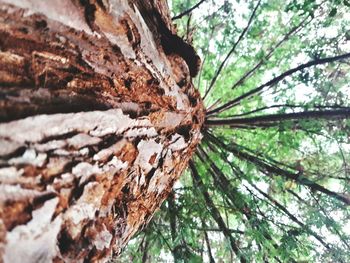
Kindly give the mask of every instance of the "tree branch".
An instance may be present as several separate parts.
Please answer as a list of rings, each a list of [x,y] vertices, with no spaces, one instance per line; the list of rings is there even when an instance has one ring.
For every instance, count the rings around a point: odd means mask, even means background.
[[[291,104],[276,104],[274,105],[273,105],[261,107],[251,111],[237,114],[234,114],[227,116],[227,118],[231,118],[245,116],[249,115],[266,110],[272,109],[275,108],[289,108],[293,109],[298,108],[302,108],[325,109],[341,109],[346,108],[348,107],[337,105],[309,105],[301,104],[297,105]]]
[[[210,85],[205,94],[203,98],[203,100],[205,99],[211,90],[215,83],[224,66],[229,58],[235,50],[238,45],[248,30],[252,22],[258,8],[261,2],[261,0],[259,0],[252,13],[248,21],[248,23],[231,49],[228,53],[225,58],[220,65],[216,73],[212,79]]]
[[[325,248],[330,249],[330,247],[322,238],[303,223],[300,221],[290,212],[281,204],[276,200],[269,195],[264,192],[252,183],[250,182],[249,184],[262,195],[266,198],[275,206],[286,214],[289,218],[300,226],[305,229],[322,244]]]
[[[142,240],[145,242],[142,247],[142,263],[146,263],[148,259],[148,251],[149,243],[150,243],[147,237],[145,237],[145,240]]]
[[[186,15],[190,14],[193,10],[199,7],[202,3],[206,1],[207,0],[202,0],[200,1],[196,4],[187,10],[186,10],[181,13],[177,15],[172,18],[173,21],[177,19],[179,19]]]
[[[291,35],[298,32],[309,17],[310,16],[307,16],[296,26],[291,29],[269,52],[266,56],[262,59],[250,70],[243,75],[232,87],[232,89],[234,89],[240,85],[242,85],[246,79],[250,76],[263,65],[264,65],[266,61],[270,59],[279,46],[280,46],[286,41],[290,38]],[[312,19],[306,24],[306,25],[312,21]]]
[[[207,247],[208,251],[209,262],[211,263],[215,263],[214,257],[213,257],[212,253],[209,239],[206,231],[204,229],[204,234]],[[205,224],[203,220],[202,223],[202,227],[205,228]]]
[[[252,90],[248,92],[243,94],[235,99],[232,100],[208,112],[207,111],[207,116],[214,114],[217,114],[223,111],[231,108],[236,105],[237,105],[237,103],[244,99],[245,99],[254,95],[265,88],[276,84],[288,76],[289,76],[297,72],[307,68],[323,64],[334,62],[336,61],[350,58],[350,53],[346,53],[344,54],[332,57],[329,57],[321,59],[317,59],[298,66],[283,73],[267,82]]]
[[[350,201],[347,197],[340,194],[327,189],[320,185],[312,181],[307,178],[303,177],[298,173],[295,173],[282,169],[279,167],[272,165],[261,159],[245,151],[240,150],[238,145],[232,142],[228,145],[223,143],[211,134],[206,133],[214,143],[230,152],[240,159],[245,160],[252,163],[256,165],[259,170],[268,175],[273,174],[283,176],[289,179],[294,181],[299,184],[307,187],[314,191],[318,191],[342,202],[347,205],[350,205]]]
[[[212,175],[214,180],[229,199],[231,201],[235,208],[240,210],[244,214],[252,228],[258,231],[263,235],[266,240],[269,240],[277,250],[278,246],[274,241],[272,237],[266,230],[261,227],[262,220],[257,217],[249,207],[248,203],[244,201],[243,197],[239,198],[237,189],[232,188],[231,183],[226,177],[223,173],[209,157],[203,148],[199,144],[198,149],[199,157],[203,163],[209,163],[212,171],[211,175]],[[235,174],[238,175],[236,169],[235,171],[226,158],[224,158],[230,166]],[[211,150],[216,151],[209,143],[208,146]],[[281,261],[275,256],[276,261],[279,262]],[[257,246],[261,247],[259,242],[257,242]],[[243,178],[239,176],[241,179]],[[292,261],[295,262],[295,260]]]
[[[203,183],[193,162],[194,161],[189,161],[189,165],[194,183],[198,186],[202,193],[205,200],[207,206],[213,218],[214,219],[225,236],[229,241],[232,249],[236,255],[240,260],[240,262],[244,263],[248,262],[247,261],[242,254],[230,232],[226,226],[223,219],[222,218],[219,211],[215,206],[213,202],[210,197],[210,194],[206,191]]]
[[[168,197],[167,201],[168,203],[168,210],[170,223],[171,237],[174,247],[174,248],[172,251],[174,262],[178,262],[179,258],[177,246],[175,245],[176,235],[177,237],[176,226],[176,208],[174,200],[174,192],[172,191]]]
[[[309,111],[293,113],[275,114],[265,115],[253,117],[241,118],[237,118],[205,119],[205,126],[211,127],[214,126],[220,126],[243,125],[269,127],[278,125],[282,122],[287,121],[292,121],[296,122],[300,120],[311,119],[345,119],[350,117],[350,108],[349,107],[338,110],[314,111]]]

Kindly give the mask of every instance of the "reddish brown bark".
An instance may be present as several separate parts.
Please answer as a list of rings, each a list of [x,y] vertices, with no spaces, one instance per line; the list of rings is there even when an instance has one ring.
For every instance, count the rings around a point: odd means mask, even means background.
[[[1,0],[0,5],[0,232],[0,261],[9,262],[57,262],[104,261],[113,254],[119,254],[131,236],[147,224],[156,210],[169,193],[175,180],[181,175],[201,138],[200,131],[204,118],[204,109],[199,94],[192,85],[191,78],[197,71],[199,59],[192,47],[178,37],[171,23],[167,6],[164,1],[97,1],[54,0],[50,1],[20,0],[13,1]]]

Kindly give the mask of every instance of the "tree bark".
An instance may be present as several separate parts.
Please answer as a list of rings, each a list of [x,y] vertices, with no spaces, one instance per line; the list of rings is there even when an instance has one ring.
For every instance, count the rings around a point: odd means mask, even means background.
[[[204,108],[198,92],[192,85],[191,79],[197,72],[200,61],[193,48],[177,36],[164,1],[118,0],[56,0],[46,1],[24,0],[0,0],[0,262],[104,262],[113,255],[118,255],[131,237],[149,222],[153,214],[171,191],[173,184],[181,175],[201,138],[200,132],[204,119]]]

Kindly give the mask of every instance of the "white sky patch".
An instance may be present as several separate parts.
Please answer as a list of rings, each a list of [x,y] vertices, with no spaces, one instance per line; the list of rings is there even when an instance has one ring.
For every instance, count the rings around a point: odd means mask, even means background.
[[[330,26],[326,28],[318,28],[318,30],[316,32],[316,37],[320,39],[320,38],[324,37],[329,38],[333,38],[337,37],[338,33],[339,27],[335,26]]]
[[[314,90],[313,88],[309,86],[304,84],[305,83],[300,83],[296,84],[295,96],[296,104],[304,102],[310,100],[315,94]]]
[[[179,181],[181,180],[177,180],[174,184],[173,188],[176,192],[177,189],[181,189],[183,186],[183,184]]]
[[[262,191],[267,193],[268,189],[270,185],[266,182],[262,181],[260,181],[256,183],[256,185],[261,191],[262,189]]]
[[[350,85],[346,85],[340,88],[340,92],[344,93],[342,94],[346,94],[350,95]]]

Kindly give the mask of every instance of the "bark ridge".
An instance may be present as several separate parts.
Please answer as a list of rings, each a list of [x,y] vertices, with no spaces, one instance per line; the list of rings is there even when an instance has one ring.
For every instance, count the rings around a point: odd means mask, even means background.
[[[0,0],[0,262],[103,262],[113,254],[119,254],[130,238],[147,224],[155,211],[170,192],[173,184],[187,166],[188,162],[201,138],[200,130],[204,119],[204,108],[198,92],[191,83],[191,76],[195,75],[200,61],[193,48],[177,36],[164,1],[82,0],[54,0],[50,1],[18,0],[12,1]]]

